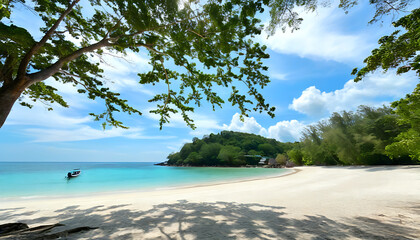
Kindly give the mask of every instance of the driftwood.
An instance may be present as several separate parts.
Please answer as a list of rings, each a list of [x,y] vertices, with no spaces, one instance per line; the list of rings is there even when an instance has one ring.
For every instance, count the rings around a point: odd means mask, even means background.
[[[71,234],[94,229],[98,229],[95,227],[90,227],[86,226],[74,228],[54,233],[47,234],[47,232],[58,226],[65,226],[59,223],[50,225],[43,225],[35,227],[29,228],[27,224],[21,223],[9,223],[7,224],[0,225],[0,239],[35,239],[55,239],[68,236]]]

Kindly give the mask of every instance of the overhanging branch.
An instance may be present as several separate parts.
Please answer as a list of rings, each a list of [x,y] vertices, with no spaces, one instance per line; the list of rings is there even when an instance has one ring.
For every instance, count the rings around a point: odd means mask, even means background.
[[[68,7],[61,15],[59,18],[55,23],[47,32],[39,42],[35,43],[35,45],[26,53],[19,66],[17,74],[17,79],[21,79],[25,76],[27,67],[33,55],[37,53],[39,50],[55,32],[59,25],[67,15],[71,12],[73,8],[80,0],[74,0]]]

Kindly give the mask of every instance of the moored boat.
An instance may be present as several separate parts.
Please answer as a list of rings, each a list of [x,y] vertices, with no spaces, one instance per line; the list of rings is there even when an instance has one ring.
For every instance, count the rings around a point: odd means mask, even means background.
[[[67,178],[71,178],[76,177],[80,175],[81,171],[80,169],[75,169],[72,171],[67,173]]]

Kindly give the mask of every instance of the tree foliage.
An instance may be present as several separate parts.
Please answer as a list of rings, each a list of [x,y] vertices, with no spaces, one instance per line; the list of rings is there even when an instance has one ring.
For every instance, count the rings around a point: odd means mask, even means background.
[[[240,166],[248,164],[251,165],[256,165],[262,156],[269,157],[274,157],[279,153],[283,153],[293,147],[294,143],[282,143],[275,140],[252,134],[228,131],[223,131],[218,134],[212,134],[202,139],[196,139],[191,143],[186,143],[179,152],[171,153],[168,157],[168,165],[175,165],[208,166]]]
[[[300,147],[287,152],[294,162],[299,163],[300,156],[299,152],[303,153],[301,160],[305,165],[366,165],[389,164],[414,164],[416,161],[410,158],[407,153],[399,155],[393,158],[388,157],[385,148],[391,144],[391,147],[400,134],[411,128],[406,124],[399,124],[399,116],[393,113],[392,109],[387,107],[377,108],[377,109],[361,105],[356,113],[344,111],[340,113],[333,113],[329,119],[310,126],[304,132]]]
[[[360,69],[355,68],[352,73],[356,75],[355,82],[360,81],[367,74],[381,68],[384,71],[395,68],[397,69],[397,74],[413,71],[420,77],[420,8],[417,8],[407,15],[393,23],[394,27],[401,27],[404,31],[398,30],[394,31],[390,36],[385,36],[380,39],[378,43],[380,44],[379,48],[373,50],[371,55],[364,60],[367,65]],[[391,106],[395,109],[395,113],[398,117],[399,127],[404,127],[390,144],[386,146],[386,154],[393,159],[397,159],[409,155],[413,161],[420,162],[420,100],[420,85],[419,83],[413,93],[398,101],[394,102]]]
[[[277,154],[276,158],[275,159],[277,164],[282,165],[286,165],[286,164],[288,160],[288,158],[286,154]]]
[[[395,113],[399,116],[398,121],[400,125],[405,125],[410,126],[403,131],[396,137],[396,141],[386,147],[386,153],[392,158],[397,158],[405,155],[409,155],[413,160],[417,160],[418,163],[420,163],[420,84],[418,84],[416,88],[412,94],[407,95],[407,97],[398,101],[394,102],[391,106],[395,108]]]
[[[187,115],[204,101],[210,102],[213,108],[221,106],[225,101],[229,101],[245,115],[252,110],[267,113],[273,117],[274,108],[267,104],[258,90],[269,84],[269,78],[263,73],[267,70],[262,61],[270,56],[265,52],[266,47],[252,41],[253,36],[260,34],[262,30],[262,25],[256,15],[264,10],[261,1],[243,0],[212,0],[199,3],[193,0],[181,3],[176,0],[161,1],[157,0],[138,1],[128,0],[89,0],[90,6],[80,5],[79,0],[35,1],[11,0],[0,6],[0,42],[0,126],[3,124],[14,102],[23,95],[34,101],[39,100],[49,103],[55,103],[67,107],[65,100],[56,93],[56,89],[42,82],[51,77],[64,84],[71,84],[78,88],[78,92],[93,100],[98,99],[104,101],[105,107],[103,113],[91,113],[95,120],[103,120],[106,125],[125,127],[115,116],[114,112],[125,112],[129,114],[141,114],[140,110],[132,107],[117,93],[112,91],[106,86],[102,70],[98,61],[92,61],[95,56],[99,58],[106,52],[125,54],[129,51],[147,51],[152,70],[145,73],[139,73],[139,84],[159,84],[167,86],[167,92],[158,94],[149,100],[158,106],[150,112],[160,115],[160,125],[169,122],[169,114],[179,112],[190,127],[194,127],[193,121]],[[39,29],[43,37],[35,41],[33,29],[26,29],[4,21],[23,3],[41,18],[45,25]],[[217,92],[217,88],[231,88],[230,96],[224,100]],[[20,102],[26,106],[31,106],[32,102]],[[71,39],[77,39],[80,45]],[[246,92],[239,90],[245,88]]]
[[[292,162],[297,165],[302,165],[303,163],[303,156],[302,152],[300,148],[295,148],[288,151],[287,150],[287,155]]]
[[[304,19],[300,17],[297,9],[301,8],[306,12],[311,12],[316,11],[317,8],[322,7],[327,7],[336,2],[329,0],[320,1],[316,0],[265,0],[270,9],[270,22],[267,30],[273,35],[279,26],[284,31],[289,27],[292,31],[297,30]],[[369,23],[373,23],[379,21],[385,15],[395,14],[406,9],[414,0],[372,0],[368,2],[375,7],[375,13]],[[359,3],[359,0],[339,0],[338,7],[343,9],[347,13],[353,7]]]
[[[393,23],[394,27],[398,28],[399,27],[403,28],[405,31],[398,30],[394,31],[391,35],[382,37],[378,42],[380,46],[372,51],[372,54],[364,60],[365,66],[359,70],[355,68],[352,73],[356,75],[355,82],[359,81],[367,74],[381,68],[385,71],[391,68],[397,68],[397,74],[405,73],[409,71],[415,71],[418,76],[420,76],[420,8],[414,10],[406,16]]]

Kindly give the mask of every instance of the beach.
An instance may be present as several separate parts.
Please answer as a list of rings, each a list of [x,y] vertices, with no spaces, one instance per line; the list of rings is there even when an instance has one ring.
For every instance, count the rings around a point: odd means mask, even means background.
[[[273,177],[242,181],[171,188],[166,188],[150,191],[111,192],[76,196],[5,200],[0,201],[0,224],[15,222],[24,222],[32,227],[42,225],[60,223],[65,225],[53,229],[57,231],[84,226],[95,227],[96,229],[67,235],[67,239],[420,239],[420,166],[379,166],[377,167],[296,167],[294,173],[279,177]]]

